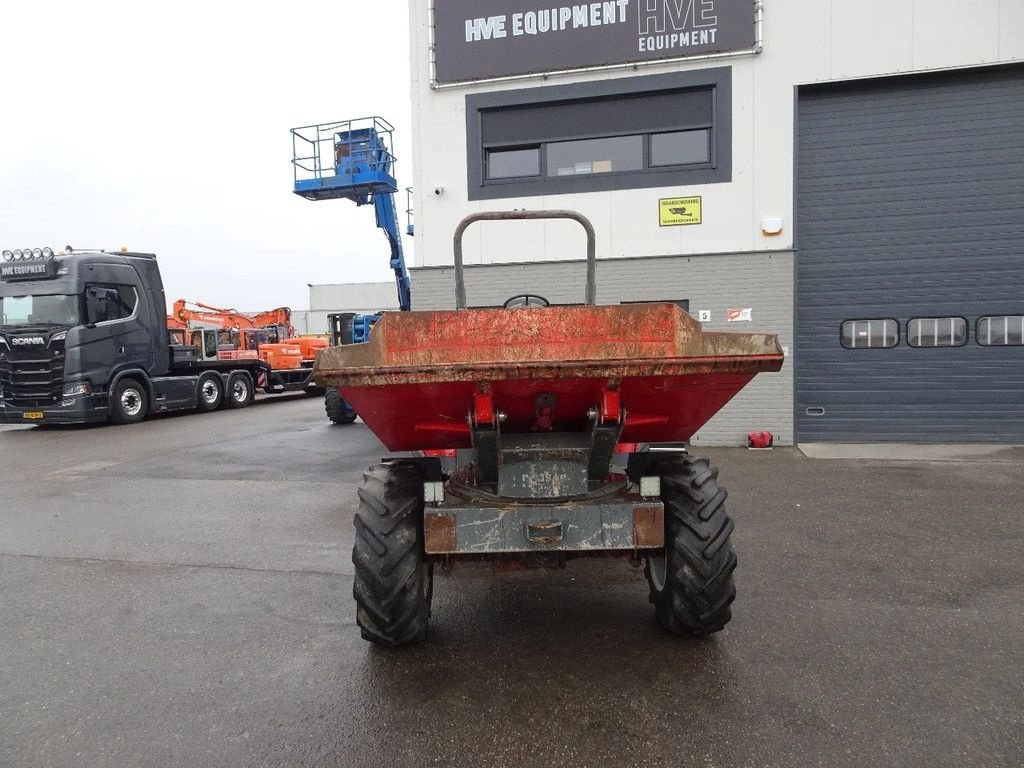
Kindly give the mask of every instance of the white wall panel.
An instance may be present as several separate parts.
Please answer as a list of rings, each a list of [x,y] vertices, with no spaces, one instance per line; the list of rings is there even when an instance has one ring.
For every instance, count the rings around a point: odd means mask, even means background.
[[[1003,61],[1014,59],[1024,60],[1024,0],[1002,0],[1000,7],[998,54],[998,60]]]
[[[451,263],[451,236],[459,220],[471,211],[492,209],[570,207],[591,217],[599,231],[599,252],[602,257],[653,255],[678,249],[684,253],[762,250],[793,246],[792,167],[794,88],[797,84],[1008,61],[1024,57],[1024,0],[858,0],[765,0],[764,51],[760,55],[718,60],[653,65],[634,70],[590,73],[432,91],[429,87],[427,1],[410,0],[413,54],[416,212],[416,263],[421,266]],[[733,72],[733,180],[728,183],[468,202],[466,173],[465,94],[478,93],[705,68],[726,63]],[[467,237],[467,264],[562,258],[575,252],[572,238],[553,225],[539,225],[510,237],[481,232]],[[657,226],[657,198],[701,194],[705,223],[672,231]],[[781,237],[762,237],[759,223],[764,216],[782,216],[786,226]],[[436,186],[444,186],[444,195],[433,195]]]
[[[858,0],[858,2],[832,3],[830,36],[831,52],[831,79],[855,78],[863,76],[868,60],[873,71],[894,73],[908,71],[914,68],[914,48],[910,43],[914,33],[915,3],[908,0],[894,2],[890,0]]]
[[[1020,0],[928,0],[913,0],[913,35],[914,69],[934,69],[956,66],[993,63],[999,60],[1000,4],[1008,6],[1019,4]]]
[[[397,290],[394,282],[379,282],[375,283],[323,284],[309,286],[310,310],[357,312],[373,312],[381,310],[398,308]]]

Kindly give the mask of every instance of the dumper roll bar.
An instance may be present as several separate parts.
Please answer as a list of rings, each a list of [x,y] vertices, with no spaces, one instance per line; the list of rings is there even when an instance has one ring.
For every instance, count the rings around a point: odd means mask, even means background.
[[[548,219],[567,219],[577,221],[584,228],[587,238],[587,252],[586,305],[596,305],[596,240],[595,231],[589,219],[577,212],[568,210],[547,210],[545,211],[503,211],[481,212],[469,215],[460,222],[454,233],[454,255],[456,298],[456,309],[463,309],[467,307],[463,260],[463,236],[465,231],[472,223],[480,221],[498,221]]]

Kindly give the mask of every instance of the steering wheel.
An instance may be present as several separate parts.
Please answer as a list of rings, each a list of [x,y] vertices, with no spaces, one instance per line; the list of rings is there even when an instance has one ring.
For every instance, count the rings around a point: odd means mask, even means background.
[[[547,299],[539,295],[527,294],[520,294],[511,297],[504,302],[503,307],[507,309],[514,308],[541,307],[549,307],[550,303]]]

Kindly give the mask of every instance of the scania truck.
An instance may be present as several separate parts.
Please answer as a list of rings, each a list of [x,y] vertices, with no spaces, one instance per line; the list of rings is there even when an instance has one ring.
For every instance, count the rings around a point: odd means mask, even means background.
[[[214,410],[219,407],[242,408],[252,403],[256,386],[267,380],[272,368],[260,359],[244,359],[220,347],[216,329],[202,332],[201,344],[173,344],[167,325],[165,294],[155,254],[120,251],[65,251],[56,255],[51,248],[4,250],[0,262],[0,424],[65,424],[99,422],[134,423],[153,413],[182,409]]]

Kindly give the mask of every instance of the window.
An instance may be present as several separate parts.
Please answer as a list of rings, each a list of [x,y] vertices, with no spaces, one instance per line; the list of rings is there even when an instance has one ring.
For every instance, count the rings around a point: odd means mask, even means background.
[[[841,329],[841,343],[844,348],[851,349],[860,349],[865,348],[884,349],[896,347],[899,342],[899,325],[895,319],[868,319],[866,320],[851,320],[843,323]]]
[[[727,66],[703,70],[466,96],[469,198],[475,200],[731,181],[731,71]]]
[[[643,168],[643,136],[630,136],[550,143],[546,145],[546,167],[548,176],[565,176],[569,175],[637,170]]]
[[[120,318],[125,318],[133,316],[137,302],[137,293],[134,287],[129,285],[116,285],[115,288],[117,292],[119,301],[118,312]]]
[[[76,295],[42,294],[40,295],[12,296],[0,297],[0,325],[8,326],[51,325],[72,327],[80,323],[80,299]]]
[[[710,151],[710,129],[702,129],[656,134],[651,135],[651,166],[664,166],[703,163],[709,162],[711,158]]]
[[[204,356],[209,359],[216,358],[218,351],[218,339],[216,331],[212,330],[207,330],[203,332],[203,346]]]
[[[134,286],[121,284],[88,284],[86,288],[86,322],[90,324],[120,320],[129,318],[133,316],[138,300],[138,295]]]
[[[540,174],[540,151],[539,146],[525,149],[495,150],[487,154],[487,179],[497,179],[536,176]]]
[[[196,330],[191,333],[190,344],[200,353],[204,359],[212,359],[217,357],[218,349],[218,341],[217,332],[213,330]]]
[[[1024,315],[1006,315],[1004,316],[989,316],[978,318],[976,329],[976,341],[983,346],[1019,346],[1024,344]]]
[[[909,320],[907,328],[907,342],[909,346],[917,348],[924,347],[956,347],[965,345],[967,341],[967,322],[964,318],[956,317],[946,317],[942,318],[917,318]]]

